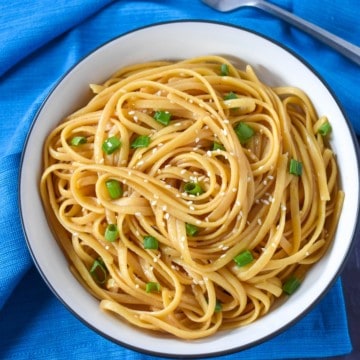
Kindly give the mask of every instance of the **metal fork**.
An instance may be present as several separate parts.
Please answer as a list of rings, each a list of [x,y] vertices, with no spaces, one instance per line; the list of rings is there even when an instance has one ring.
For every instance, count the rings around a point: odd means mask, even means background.
[[[262,0],[201,0],[206,4],[211,7],[222,12],[226,12],[243,7],[255,7],[271,14],[283,20],[305,32],[316,38],[337,51],[357,64],[360,65],[360,47],[356,46],[333,34],[277,6]]]

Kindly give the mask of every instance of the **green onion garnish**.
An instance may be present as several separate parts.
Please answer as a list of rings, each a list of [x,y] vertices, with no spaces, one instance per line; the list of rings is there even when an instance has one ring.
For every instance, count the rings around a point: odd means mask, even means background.
[[[106,280],[107,274],[107,270],[105,265],[102,259],[100,258],[98,258],[98,259],[94,261],[92,266],[89,271],[92,276],[95,280],[97,282],[101,284],[103,284]]]
[[[107,228],[106,228],[104,237],[106,238],[104,239],[110,242],[113,242],[117,240],[119,233],[118,228],[116,224],[108,224]]]
[[[239,98],[238,97],[237,94],[233,92],[230,92],[223,97],[225,101],[226,100],[230,100]]]
[[[302,174],[302,163],[294,159],[292,159],[290,160],[289,169],[289,173],[297,176],[301,176]]]
[[[194,195],[199,195],[203,193],[203,189],[201,187],[199,183],[195,182],[190,182],[185,184],[184,189],[186,193]]]
[[[141,148],[148,147],[150,143],[150,137],[146,135],[141,135],[134,139],[134,140],[131,144],[131,148]]]
[[[299,287],[301,285],[301,281],[295,276],[294,275],[287,279],[283,285],[283,290],[286,294],[290,295],[294,293]]]
[[[186,234],[189,236],[194,236],[199,232],[199,228],[195,225],[187,223],[185,224],[186,228]]]
[[[220,70],[220,74],[221,76],[225,76],[229,75],[229,67],[228,65],[224,63],[225,64],[221,64]]]
[[[214,311],[217,313],[217,312],[221,312],[222,310],[222,305],[220,301],[218,300],[216,300],[215,309]]]
[[[116,199],[120,198],[123,194],[123,189],[120,182],[114,179],[110,179],[105,182],[106,187],[111,198],[112,199]]]
[[[87,143],[87,138],[83,136],[75,136],[71,139],[70,144],[73,146],[77,146]]]
[[[239,122],[235,127],[234,129],[240,142],[242,145],[246,143],[255,133],[254,129],[250,126],[245,123],[241,122]]]
[[[146,289],[145,289],[147,293],[154,292],[159,292],[160,290],[160,284],[156,282],[150,282],[146,283]]]
[[[103,142],[102,147],[103,151],[108,155],[109,155],[113,153],[120,148],[121,144],[121,141],[115,136],[111,136],[113,137],[110,137]]]
[[[167,111],[156,111],[154,115],[154,119],[158,122],[163,125],[169,125],[171,118],[171,113],[170,113]]]
[[[159,245],[158,241],[155,237],[148,235],[143,238],[143,245],[145,249],[158,249]]]
[[[250,250],[246,250],[240,253],[233,259],[237,266],[242,267],[252,262],[254,258]]]
[[[319,127],[318,132],[321,136],[325,137],[326,136],[331,132],[332,128],[329,122],[327,121],[325,122]]]
[[[222,144],[217,142],[213,142],[212,149],[212,151],[221,150],[225,150],[225,148]]]

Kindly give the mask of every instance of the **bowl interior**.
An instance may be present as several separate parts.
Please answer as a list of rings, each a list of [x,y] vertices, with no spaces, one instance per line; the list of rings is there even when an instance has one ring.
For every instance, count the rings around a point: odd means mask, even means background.
[[[45,280],[54,292],[68,308],[87,324],[108,338],[137,350],[171,356],[203,356],[234,351],[259,342],[280,331],[304,314],[326,291],[339,273],[353,240],[358,211],[359,188],[358,161],[352,132],[341,109],[326,85],[304,62],[282,47],[257,34],[229,25],[205,22],[171,22],[144,28],[124,35],[102,46],[79,63],[56,86],[43,105],[30,132],[23,155],[20,182],[20,202],[23,225],[30,251],[37,266]],[[208,338],[191,342],[141,331],[100,311],[96,300],[77,282],[68,269],[67,262],[48,225],[39,194],[39,178],[42,168],[42,141],[61,119],[83,104],[89,95],[88,83],[101,83],[120,67],[139,62],[163,59],[181,59],[208,54],[217,54],[233,59],[239,64],[251,64],[262,81],[272,86],[283,85],[297,86],[306,91],[314,103],[318,114],[328,116],[334,129],[332,143],[340,169],[340,180],[346,196],[335,240],[324,258],[312,268],[298,292],[263,318],[248,326],[230,331],[224,331]]]

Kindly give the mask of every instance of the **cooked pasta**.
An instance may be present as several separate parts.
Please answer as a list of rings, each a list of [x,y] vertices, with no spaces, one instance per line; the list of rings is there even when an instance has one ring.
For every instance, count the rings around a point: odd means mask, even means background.
[[[288,86],[271,88],[260,81],[250,65],[242,71],[226,59],[218,56],[206,56],[180,61],[161,61],[134,65],[121,69],[103,84],[90,84],[94,94],[87,104],[61,121],[48,137],[44,146],[44,167],[40,187],[45,209],[58,240],[67,257],[74,276],[98,299],[102,309],[140,328],[168,333],[183,339],[194,339],[208,336],[221,329],[228,329],[246,325],[267,314],[278,297],[287,297],[298,288],[309,267],[323,256],[334,236],[344,197],[339,185],[336,160],[329,144],[331,125],[326,116],[318,116],[310,100],[302,90]]]

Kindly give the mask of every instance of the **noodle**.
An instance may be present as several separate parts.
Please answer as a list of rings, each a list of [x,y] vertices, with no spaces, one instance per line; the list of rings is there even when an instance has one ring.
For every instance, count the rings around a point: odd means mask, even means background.
[[[260,81],[249,65],[244,71],[236,68],[226,59],[216,56],[206,56],[177,62],[157,62],[134,65],[121,69],[103,84],[90,86],[95,94],[88,104],[63,120],[49,135],[44,146],[44,167],[40,187],[45,210],[76,278],[100,301],[100,307],[141,328],[165,332],[184,339],[195,339],[211,335],[220,329],[228,329],[249,324],[267,313],[277,298],[284,295],[287,281],[295,278],[300,283],[310,266],[322,257],[334,236],[344,196],[339,187],[336,161],[328,142],[328,135],[321,134],[322,125],[330,126],[326,117],[318,117],[309,98],[301,89],[290,87],[271,88]]]

